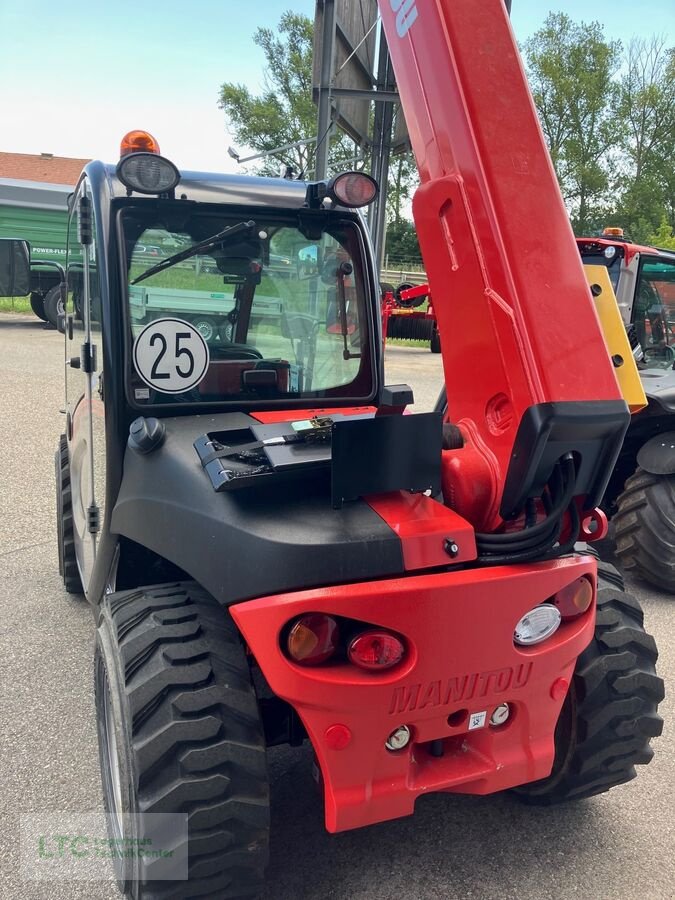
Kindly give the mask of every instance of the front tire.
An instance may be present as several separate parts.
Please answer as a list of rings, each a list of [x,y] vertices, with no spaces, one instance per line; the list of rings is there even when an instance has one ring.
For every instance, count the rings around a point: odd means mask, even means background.
[[[83,588],[76,557],[73,522],[72,497],[68,447],[66,435],[61,435],[55,457],[56,501],[57,529],[57,543],[59,566],[59,572],[62,577],[66,592],[73,594],[83,594]]]
[[[657,706],[664,696],[664,684],[655,671],[657,652],[653,638],[644,631],[642,611],[637,601],[622,589],[620,576],[612,566],[599,561],[596,627],[593,641],[578,658],[574,677],[555,732],[556,753],[552,773],[548,778],[517,788],[515,792],[526,802],[539,805],[548,805],[569,800],[579,800],[602,793],[636,777],[635,765],[648,764],[653,755],[649,740],[661,734],[663,722],[657,712]]]
[[[670,593],[675,593],[675,475],[654,475],[639,468],[626,482],[624,491],[618,499],[618,508],[613,520],[617,557],[625,570],[633,572],[649,583]]]
[[[115,861],[119,887],[132,900],[222,897],[231,899],[256,897],[261,891],[268,857],[269,801],[264,735],[244,649],[232,619],[218,603],[193,582],[145,588],[108,595],[100,607],[95,658],[95,691],[104,800],[114,838],[116,829],[135,842],[148,837],[148,823],[139,813],[187,813],[188,835],[178,843],[177,852],[188,855],[188,880],[157,880],[152,877],[152,863],[123,859]]]

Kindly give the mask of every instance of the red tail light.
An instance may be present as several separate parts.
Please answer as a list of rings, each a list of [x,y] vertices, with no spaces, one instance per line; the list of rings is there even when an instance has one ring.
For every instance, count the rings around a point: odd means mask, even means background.
[[[287,644],[288,653],[293,660],[303,665],[312,666],[321,664],[330,658],[336,651],[339,645],[339,625],[333,617],[323,614],[313,614],[309,613],[296,620],[288,633]]]
[[[348,649],[348,659],[355,665],[366,670],[380,670],[390,668],[398,664],[402,660],[405,653],[405,647],[400,638],[388,632],[377,630],[370,630],[359,635],[350,642]]]

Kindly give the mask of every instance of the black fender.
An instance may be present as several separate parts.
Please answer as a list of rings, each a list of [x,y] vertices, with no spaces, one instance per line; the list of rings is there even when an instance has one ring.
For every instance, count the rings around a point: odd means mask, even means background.
[[[675,432],[666,432],[655,436],[646,442],[639,450],[637,456],[637,462],[640,468],[653,475],[675,475]]]
[[[402,575],[405,571],[400,538],[364,500],[357,500],[338,510],[332,509],[329,480],[306,477],[262,488],[215,492],[192,444],[203,432],[240,433],[254,422],[243,413],[163,418],[166,436],[151,452],[141,453],[127,446],[121,488],[111,516],[110,531],[135,542],[177,566],[224,604],[292,590]]]

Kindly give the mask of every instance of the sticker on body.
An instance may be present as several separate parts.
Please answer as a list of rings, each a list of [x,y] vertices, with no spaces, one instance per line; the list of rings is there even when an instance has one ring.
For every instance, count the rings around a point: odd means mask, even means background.
[[[197,386],[205,376],[209,365],[209,349],[207,343],[197,329],[189,322],[175,318],[161,318],[153,321],[142,330],[134,342],[133,351],[133,363],[136,371],[147,386],[168,394],[176,394],[183,393]]]
[[[468,730],[473,730],[485,727],[486,717],[486,711],[479,711],[471,714],[469,718]]]

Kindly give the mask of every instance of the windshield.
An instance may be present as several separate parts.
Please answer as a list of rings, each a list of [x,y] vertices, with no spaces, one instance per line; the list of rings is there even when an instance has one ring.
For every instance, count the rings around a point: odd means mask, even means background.
[[[675,260],[653,257],[643,257],[640,267],[633,309],[633,319],[637,337],[645,353],[645,360],[650,367],[670,368],[675,360]]]
[[[129,380],[130,398],[136,405],[318,399],[368,401],[374,388],[367,319],[362,242],[356,224],[338,215],[307,228],[296,217],[273,217],[269,212],[247,209],[246,215],[188,211],[174,203],[171,211],[162,215],[136,208],[124,210],[121,218],[126,250],[128,331],[131,344]],[[209,251],[189,252],[195,245],[204,243]],[[167,267],[149,274],[165,260]]]

